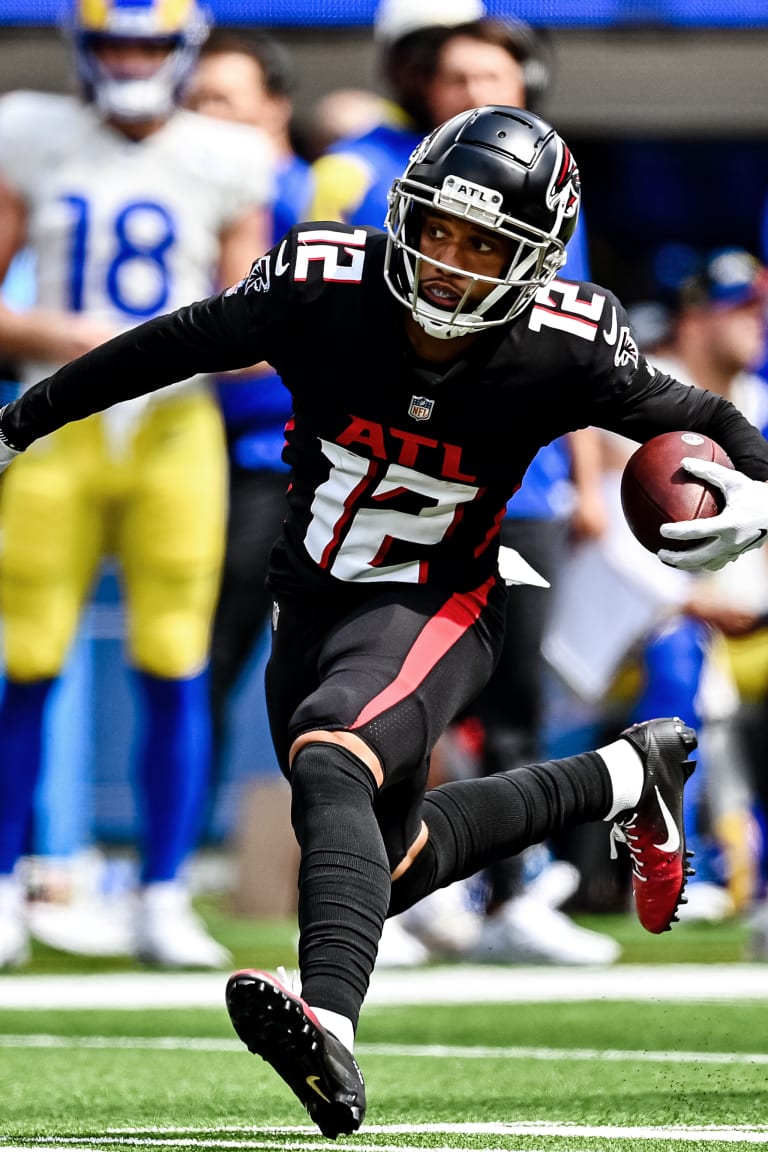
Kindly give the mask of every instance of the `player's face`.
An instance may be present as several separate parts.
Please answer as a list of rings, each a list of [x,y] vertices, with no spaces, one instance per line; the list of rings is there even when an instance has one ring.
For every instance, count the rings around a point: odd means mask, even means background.
[[[766,303],[761,297],[738,307],[720,310],[710,309],[707,314],[708,340],[711,356],[723,370],[735,372],[752,368],[762,360],[765,353],[765,337]]]
[[[467,311],[487,296],[494,284],[479,280],[472,285],[472,274],[494,278],[503,277],[512,259],[514,246],[512,241],[468,220],[456,218],[437,211],[425,211],[422,223],[419,248],[423,256],[450,267],[438,268],[429,264],[423,265],[419,285],[419,294],[432,305],[453,311],[471,284],[471,290],[462,307]]]
[[[222,52],[203,56],[199,61],[188,90],[186,102],[190,108],[206,116],[254,125],[268,130],[271,113],[271,100],[264,86],[263,79],[258,63],[248,56],[235,52]]]
[[[167,40],[161,40],[105,37],[93,40],[93,52],[106,72],[116,79],[147,79],[155,74],[173,50],[173,44]]]
[[[471,108],[491,104],[525,107],[525,87],[522,67],[504,48],[463,36],[457,36],[447,42],[440,53],[436,73],[427,84],[425,99],[428,111],[435,125]]]

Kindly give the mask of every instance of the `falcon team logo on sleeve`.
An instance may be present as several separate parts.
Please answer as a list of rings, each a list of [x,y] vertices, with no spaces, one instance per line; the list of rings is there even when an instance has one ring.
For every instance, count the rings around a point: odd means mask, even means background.
[[[270,287],[270,259],[269,255],[265,255],[258,260],[252,267],[250,272],[244,283],[244,295],[251,291],[259,293],[268,291]]]
[[[630,332],[629,328],[624,324],[620,330],[614,362],[617,367],[623,366],[631,363],[637,369],[639,360],[639,353],[637,345]]]
[[[434,400],[421,396],[413,395],[410,404],[408,411],[408,415],[414,419],[420,421],[426,420],[430,418],[434,407]]]
[[[232,296],[241,291],[244,295],[252,291],[258,293],[270,291],[270,255],[265,255],[254,263],[248,275],[224,291],[224,296]]]

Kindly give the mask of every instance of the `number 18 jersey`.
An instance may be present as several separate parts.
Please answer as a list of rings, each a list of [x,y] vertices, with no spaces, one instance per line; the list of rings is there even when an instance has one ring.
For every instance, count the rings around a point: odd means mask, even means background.
[[[179,109],[159,131],[136,143],[104,123],[92,108],[69,96],[21,91],[0,98],[0,176],[25,201],[28,217],[28,242],[36,257],[36,304],[43,308],[86,313],[119,331],[215,291],[221,232],[247,210],[265,205],[271,198],[273,161],[264,135],[247,126],[221,123]],[[50,371],[53,365],[29,365],[25,375],[31,381]]]

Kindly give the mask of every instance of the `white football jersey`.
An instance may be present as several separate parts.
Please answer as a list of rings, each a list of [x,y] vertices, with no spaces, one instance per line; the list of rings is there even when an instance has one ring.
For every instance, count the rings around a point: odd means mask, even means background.
[[[253,127],[210,119],[181,109],[157,132],[137,144],[102,122],[93,109],[73,97],[20,90],[0,97],[0,174],[25,201],[28,212],[28,240],[36,256],[36,304],[45,308],[85,312],[120,331],[218,290],[219,234],[248,210],[272,202],[274,159],[266,136]],[[29,364],[24,372],[28,383],[49,374],[57,365]]]

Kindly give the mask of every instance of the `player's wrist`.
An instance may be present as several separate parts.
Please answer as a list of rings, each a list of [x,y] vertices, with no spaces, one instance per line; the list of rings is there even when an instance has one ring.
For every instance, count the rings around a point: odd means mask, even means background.
[[[3,426],[3,421],[8,405],[4,405],[0,410],[0,470],[4,468],[17,456],[21,453],[22,449],[16,448],[9,437],[7,432]]]

